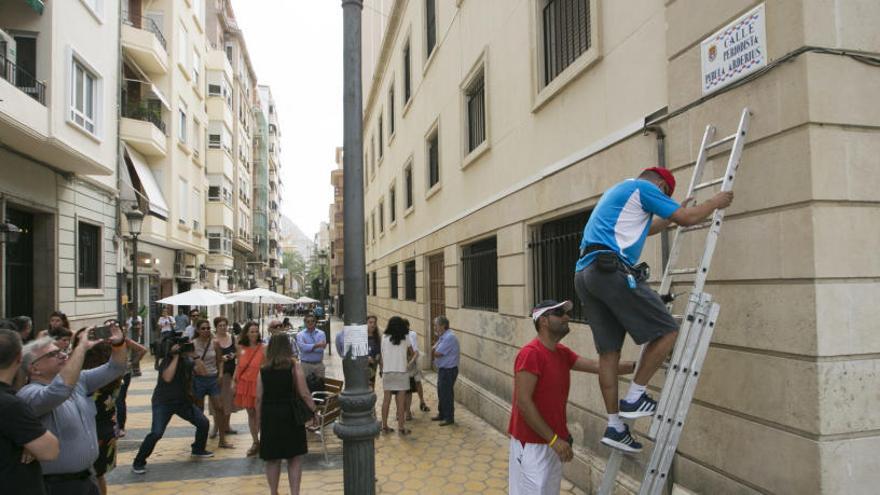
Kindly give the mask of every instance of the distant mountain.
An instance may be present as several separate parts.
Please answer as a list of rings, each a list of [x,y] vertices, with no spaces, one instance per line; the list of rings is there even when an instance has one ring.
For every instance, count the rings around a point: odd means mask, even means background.
[[[308,259],[314,247],[314,243],[292,220],[287,217],[282,215],[280,223],[280,230],[279,234],[282,247],[287,248],[291,248],[297,251],[304,259]]]

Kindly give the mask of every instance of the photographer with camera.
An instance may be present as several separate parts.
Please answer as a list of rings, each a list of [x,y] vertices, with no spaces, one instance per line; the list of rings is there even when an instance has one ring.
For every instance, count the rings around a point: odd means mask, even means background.
[[[147,459],[152,453],[156,444],[163,436],[166,428],[174,414],[196,426],[195,440],[192,445],[191,456],[195,458],[209,458],[215,455],[205,449],[208,436],[209,423],[202,411],[195,404],[193,393],[194,345],[185,337],[173,337],[166,339],[165,354],[159,368],[159,376],[152,397],[152,421],[151,430],[142,443],[133,462],[132,471],[137,474],[145,474]]]
[[[91,495],[99,493],[90,469],[99,455],[95,402],[89,396],[102,387],[122,376],[126,368],[127,349],[126,340],[118,328],[104,326],[79,333],[76,346],[69,355],[62,351],[51,338],[41,338],[25,346],[23,350],[22,367],[26,371],[29,381],[16,395],[29,405],[45,427],[59,439],[60,454],[56,460],[42,462],[43,479],[47,494],[76,494]],[[94,369],[82,370],[86,352],[98,344],[109,341],[111,347],[110,360]]]

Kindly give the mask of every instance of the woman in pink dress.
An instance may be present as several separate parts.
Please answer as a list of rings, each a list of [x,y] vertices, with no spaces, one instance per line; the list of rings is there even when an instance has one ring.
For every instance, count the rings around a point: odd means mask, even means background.
[[[260,338],[259,326],[255,321],[246,323],[238,344],[238,355],[233,384],[235,391],[234,403],[236,407],[246,409],[248,417],[248,423],[253,442],[246,454],[250,457],[256,455],[259,451],[259,425],[255,408],[256,400],[257,382],[260,370],[264,357],[264,347]]]

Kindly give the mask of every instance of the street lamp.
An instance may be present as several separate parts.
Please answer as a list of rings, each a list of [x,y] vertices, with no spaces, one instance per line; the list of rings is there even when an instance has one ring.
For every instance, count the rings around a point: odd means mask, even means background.
[[[132,237],[132,271],[133,275],[132,292],[132,300],[135,312],[135,318],[137,318],[139,311],[138,282],[138,237],[141,232],[144,214],[135,207],[125,213],[128,223],[129,232]]]

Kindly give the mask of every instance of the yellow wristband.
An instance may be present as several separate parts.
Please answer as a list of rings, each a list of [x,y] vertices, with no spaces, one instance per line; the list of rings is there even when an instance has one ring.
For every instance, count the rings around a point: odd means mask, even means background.
[[[547,446],[552,447],[555,442],[558,438],[556,434],[555,433],[553,437]]]

